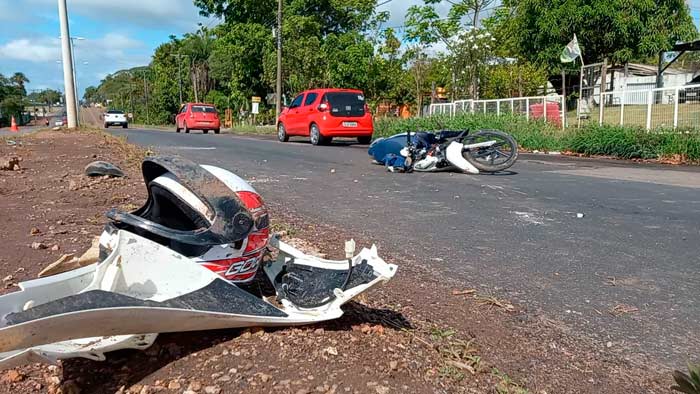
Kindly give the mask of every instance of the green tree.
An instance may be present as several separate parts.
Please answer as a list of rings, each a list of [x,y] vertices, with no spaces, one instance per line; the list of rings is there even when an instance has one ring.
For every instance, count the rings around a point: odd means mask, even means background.
[[[503,8],[498,10],[488,23],[494,28],[505,53],[544,66],[551,73],[557,73],[563,66],[559,59],[562,49],[576,33],[583,53],[583,58],[586,63],[600,62],[607,57],[614,65],[655,56],[659,51],[670,49],[675,42],[696,39],[697,32],[685,0],[503,0]]]

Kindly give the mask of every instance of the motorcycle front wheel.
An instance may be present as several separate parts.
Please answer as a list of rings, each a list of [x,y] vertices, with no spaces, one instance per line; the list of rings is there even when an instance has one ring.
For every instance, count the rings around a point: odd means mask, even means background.
[[[481,148],[465,149],[463,153],[464,158],[481,171],[486,172],[494,172],[503,171],[509,168],[516,162],[518,155],[518,145],[514,138],[510,135],[504,132],[497,130],[481,130],[473,134],[471,134],[462,142],[466,145],[495,141],[495,144]]]

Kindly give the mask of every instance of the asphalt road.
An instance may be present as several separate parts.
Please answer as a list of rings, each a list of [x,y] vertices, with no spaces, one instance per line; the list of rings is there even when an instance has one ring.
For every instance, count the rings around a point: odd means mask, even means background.
[[[313,222],[322,221],[347,228],[349,233],[361,232],[376,240],[377,245],[412,255],[425,264],[426,271],[505,298],[568,325],[577,333],[582,333],[631,355],[643,354],[670,367],[684,367],[686,360],[697,360],[700,347],[700,282],[698,250],[700,235],[700,172],[690,168],[637,165],[600,161],[532,156],[522,157],[509,174],[475,176],[447,173],[425,174],[394,174],[370,163],[365,147],[341,145],[315,147],[305,142],[279,143],[275,141],[226,135],[176,134],[171,132],[115,129],[113,134],[126,135],[130,141],[164,152],[176,153],[199,162],[225,167],[250,180],[266,199],[284,204]],[[616,308],[636,311],[618,317],[609,312]]]

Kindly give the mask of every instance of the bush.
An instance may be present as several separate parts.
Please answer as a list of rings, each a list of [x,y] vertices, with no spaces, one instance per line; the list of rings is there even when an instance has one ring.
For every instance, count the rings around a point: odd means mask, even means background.
[[[571,129],[564,131],[553,125],[538,121],[528,121],[522,116],[502,116],[483,114],[465,114],[453,117],[445,116],[405,119],[386,118],[375,121],[375,137],[384,137],[408,131],[418,131],[459,130],[498,129],[513,135],[524,150],[557,151],[568,151],[581,154],[609,156],[626,159],[671,159],[677,162],[700,163],[700,134],[696,131],[688,131],[660,129],[649,132],[639,127],[586,125],[579,129]]]

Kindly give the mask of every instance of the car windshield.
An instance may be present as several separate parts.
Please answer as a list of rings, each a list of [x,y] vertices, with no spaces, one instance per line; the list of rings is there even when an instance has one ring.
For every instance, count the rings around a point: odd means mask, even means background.
[[[330,106],[331,115],[336,116],[356,116],[354,117],[364,116],[365,112],[365,99],[363,93],[353,92],[335,92],[333,93],[327,93],[325,97]]]
[[[215,108],[211,106],[193,106],[192,108],[192,112],[198,112],[211,113],[215,113],[217,112]]]
[[[124,112],[123,111],[115,110],[111,110],[106,112],[109,114],[124,114]]]

